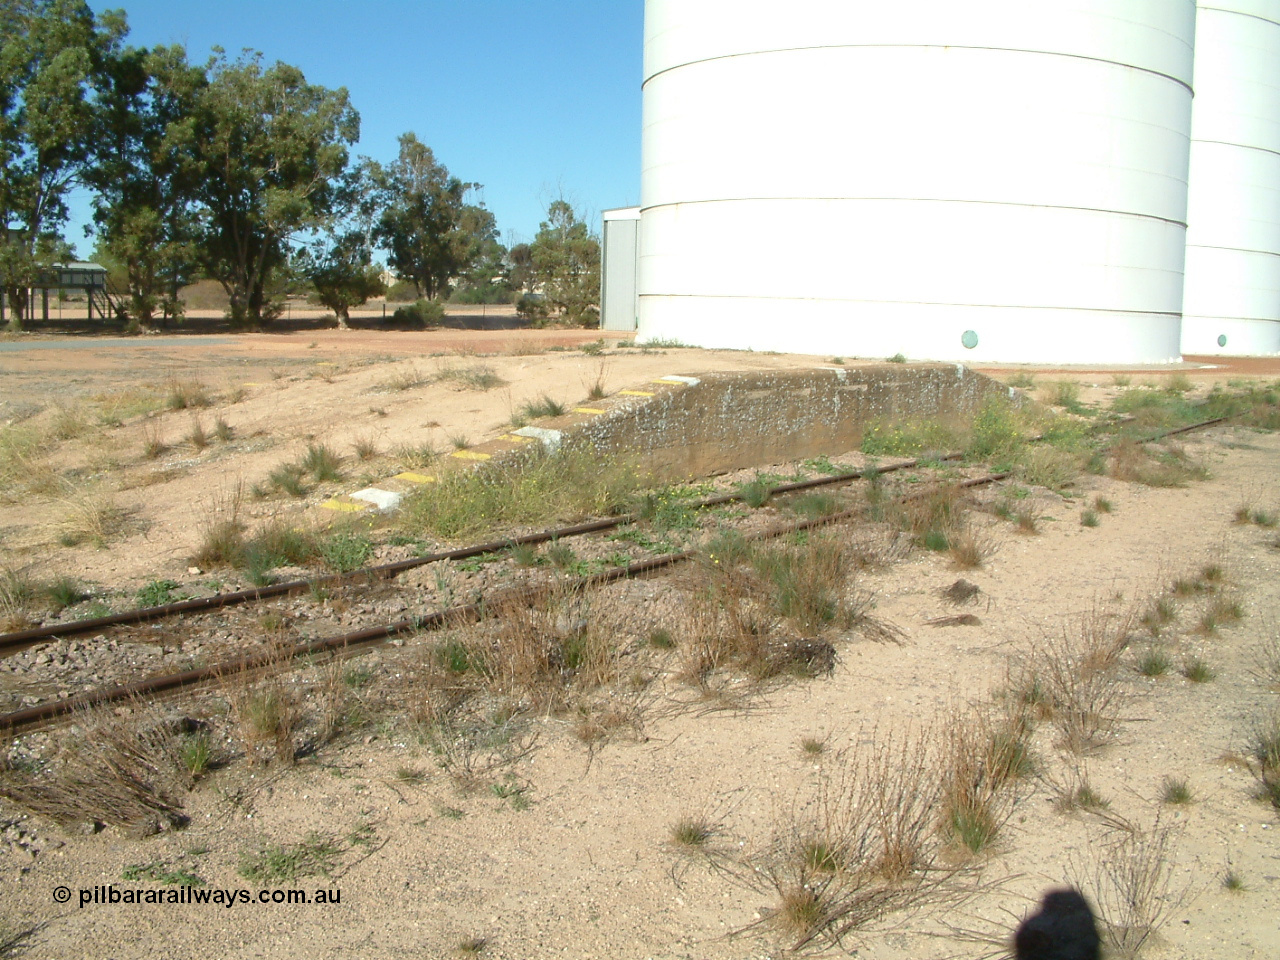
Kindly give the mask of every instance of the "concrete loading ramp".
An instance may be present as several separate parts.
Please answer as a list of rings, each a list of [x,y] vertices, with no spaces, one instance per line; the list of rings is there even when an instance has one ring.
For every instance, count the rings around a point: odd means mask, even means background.
[[[966,423],[988,397],[1010,395],[1007,387],[960,364],[854,365],[801,371],[708,375],[665,384],[643,403],[630,404],[566,431],[591,443],[600,453],[638,456],[658,473],[676,478],[695,477],[765,464],[844,452],[858,447],[869,424],[930,420],[958,426]]]
[[[812,370],[670,375],[619,391],[597,401],[445,456],[430,472],[401,474],[371,488],[328,500],[323,507],[340,513],[395,508],[404,491],[437,482],[443,471],[484,468],[495,463],[508,463],[538,447],[556,448],[563,444],[588,444],[603,457],[634,458],[660,478],[680,480],[857,449],[869,425],[931,420],[957,427],[965,425],[989,397],[1012,395],[1007,387],[960,364],[877,364],[820,367]]]

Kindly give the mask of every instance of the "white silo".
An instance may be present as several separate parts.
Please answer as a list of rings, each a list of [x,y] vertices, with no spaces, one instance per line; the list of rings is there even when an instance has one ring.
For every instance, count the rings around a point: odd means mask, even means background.
[[[832,354],[993,361],[1152,362],[1179,356],[1195,0],[807,0],[646,0],[638,336],[700,345]]]
[[[1197,25],[1182,349],[1187,354],[1259,355],[1280,353],[1280,0],[1200,0]]]

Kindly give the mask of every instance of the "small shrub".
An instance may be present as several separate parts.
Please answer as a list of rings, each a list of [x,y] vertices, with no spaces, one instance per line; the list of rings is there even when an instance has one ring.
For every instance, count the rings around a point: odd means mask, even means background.
[[[171,378],[166,384],[166,405],[170,410],[177,411],[194,408],[209,407],[212,401],[204,385],[200,381],[182,380]]]
[[[1236,893],[1244,892],[1247,888],[1241,874],[1233,869],[1228,869],[1222,876],[1222,884],[1225,889],[1231,892]]]
[[[576,553],[568,544],[557,541],[553,541],[546,549],[545,553],[548,561],[557,568],[563,570],[573,567],[577,561]]]
[[[429,328],[438,326],[443,322],[446,311],[443,303],[423,298],[398,308],[394,312],[391,318],[393,322],[419,328]]]
[[[198,778],[208,771],[214,761],[212,741],[208,733],[204,732],[198,732],[184,737],[179,747],[179,754],[184,765],[193,778]]]
[[[1267,528],[1275,528],[1280,520],[1280,514],[1259,509],[1251,511],[1248,517],[1249,521],[1260,527]]]
[[[810,757],[817,757],[822,755],[826,751],[827,743],[826,739],[809,736],[801,737],[800,746],[801,750],[804,755]]]
[[[234,428],[222,417],[220,416],[215,419],[214,434],[219,442],[226,443],[230,442],[234,437]]]
[[[249,687],[246,679],[244,687],[232,694],[233,712],[242,744],[250,758],[265,762],[273,751],[278,760],[292,761],[294,757],[294,735],[302,718],[296,696],[277,678],[272,678],[257,688]]]
[[[513,562],[522,567],[531,567],[537,565],[540,559],[537,547],[533,544],[526,543],[513,544],[508,550],[508,555]]]
[[[289,463],[280,465],[270,472],[268,478],[271,488],[279,492],[297,498],[305,497],[310,490],[304,479],[304,469],[298,464]]]
[[[1181,670],[1182,676],[1193,683],[1205,683],[1216,679],[1216,672],[1200,658],[1191,658],[1185,662]]]
[[[180,586],[177,582],[170,580],[153,580],[139,590],[136,596],[139,607],[153,607],[171,603],[175,598],[174,591],[178,590]]]
[[[318,482],[335,482],[343,479],[343,473],[341,469],[342,458],[325,444],[313,444],[309,444],[300,464],[303,471],[310,474]]]
[[[1091,509],[1087,509],[1082,512],[1080,520],[1081,525],[1085,527],[1093,528],[1098,526],[1100,521],[1096,512]]]
[[[158,425],[149,424],[144,428],[143,443],[143,457],[149,460],[155,460],[161,457],[169,448],[163,440]]]
[[[754,510],[764,506],[770,498],[772,491],[771,485],[758,478],[739,485],[736,491],[737,498]]]
[[[715,835],[715,828],[713,824],[704,818],[692,816],[683,816],[669,827],[669,835],[672,843],[679,847],[694,849],[700,849],[706,846]]]
[[[1016,527],[1020,533],[1031,535],[1038,533],[1041,514],[1038,505],[1031,503],[1025,503],[1013,509],[1011,515]]]
[[[269,846],[255,853],[242,855],[237,872],[242,878],[256,882],[291,881],[301,877],[319,875],[327,876],[339,865],[342,849],[334,838],[311,832],[301,843]]]
[[[1055,406],[1071,409],[1079,406],[1079,397],[1080,389],[1078,383],[1071,381],[1058,381],[1053,386],[1050,396],[1050,403]]]
[[[192,447],[197,451],[206,449],[210,443],[209,435],[206,432],[201,421],[197,418],[192,420],[192,426],[187,438]]]
[[[1191,803],[1193,799],[1192,793],[1185,778],[1180,778],[1169,776],[1162,781],[1160,797],[1162,802],[1173,805],[1186,805]]]
[[[1100,794],[1087,782],[1083,782],[1075,790],[1071,798],[1073,804],[1085,810],[1094,811],[1107,810],[1110,806],[1110,801],[1106,799]]]
[[[205,522],[200,543],[192,557],[193,562],[202,566],[238,566],[242,559],[245,543],[244,537],[245,527],[238,517],[239,500],[233,497],[226,510],[215,507]]]
[[[1110,514],[1113,510],[1113,503],[1108,499],[1101,496],[1095,496],[1093,503],[1093,509],[1100,514]]]
[[[76,579],[68,576],[61,576],[45,586],[43,591],[55,613],[86,599],[90,596]]]
[[[366,436],[356,437],[353,443],[353,450],[357,459],[363,462],[373,459],[378,456],[379,450],[376,442],[373,438]]]
[[[967,520],[954,525],[945,535],[947,549],[953,565],[961,569],[975,569],[981,566],[997,552],[998,545],[994,538],[985,530]]]
[[[903,353],[899,352],[888,358],[887,357],[887,362],[901,364],[906,363],[907,359]]]
[[[1157,647],[1152,646],[1147,649],[1140,658],[1138,664],[1139,673],[1147,677],[1157,677],[1166,674],[1172,666],[1170,659],[1164,651]]]
[[[328,567],[338,573],[347,573],[365,566],[373,551],[373,545],[369,539],[355,534],[340,532],[319,541],[319,555]]]
[[[531,420],[558,417],[563,415],[566,411],[565,405],[544,393],[536,400],[528,401],[521,406],[521,413],[525,418]]]
[[[89,544],[102,550],[109,542],[124,531],[130,514],[114,502],[109,496],[92,494],[79,499],[68,501],[68,510],[60,525],[58,541],[62,546],[71,547]]]
[[[670,631],[664,628],[655,628],[649,631],[646,640],[648,646],[654,649],[666,650],[675,648],[675,641]]]
[[[1116,841],[1093,847],[1089,853],[1095,858],[1092,887],[1102,922],[1101,926],[1108,957],[1133,958],[1140,953],[1184,898],[1171,890],[1175,862],[1171,827],[1157,823],[1151,831],[1124,830]]]
[[[457,368],[446,366],[437,373],[435,380],[439,382],[450,383],[457,389],[468,389],[486,391],[507,383],[492,368],[486,365],[480,364],[467,367]]]
[[[785,507],[802,518],[815,519],[834,515],[844,509],[844,504],[834,494],[814,492],[793,497],[787,499]]]

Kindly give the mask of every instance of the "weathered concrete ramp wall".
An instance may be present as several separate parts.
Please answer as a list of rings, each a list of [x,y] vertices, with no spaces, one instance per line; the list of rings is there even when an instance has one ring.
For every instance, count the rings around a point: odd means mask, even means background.
[[[987,397],[1009,395],[1006,387],[957,363],[832,367],[801,371],[704,375],[693,384],[665,383],[648,398],[640,397],[588,422],[562,426],[567,438],[588,439],[601,453],[637,456],[660,474],[688,477],[856,449],[869,423],[938,420],[953,426],[965,426]]]

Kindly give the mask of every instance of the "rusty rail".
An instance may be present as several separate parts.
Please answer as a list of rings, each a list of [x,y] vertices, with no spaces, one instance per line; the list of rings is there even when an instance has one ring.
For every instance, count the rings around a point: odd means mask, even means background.
[[[72,622],[46,625],[0,635],[0,653],[41,640],[81,635],[112,627],[163,619],[185,613],[198,613],[363,579],[389,579],[405,571],[443,561],[460,560],[501,551],[515,546],[537,544],[606,530],[636,522],[637,516],[631,513],[425,555],[408,559],[305,580],[297,580],[202,598],[191,599]],[[854,482],[872,473],[889,473],[919,466],[921,460],[917,458],[872,470],[861,470],[771,487],[771,496],[830,485]],[[737,493],[726,493],[691,502],[693,508],[711,507],[741,499]],[[937,459],[950,461],[960,459],[963,454],[951,453]]]
[[[426,615],[298,644],[285,650],[263,651],[204,667],[95,690],[80,696],[52,701],[0,716],[0,730],[9,736],[21,728],[37,725],[93,706],[219,680],[243,672],[280,667],[299,658],[321,654],[336,654],[350,648],[377,643],[400,634],[435,629],[445,624],[482,618],[488,610],[516,599],[532,599],[553,586],[539,588],[523,587],[511,589],[489,601],[455,606]],[[698,550],[686,550],[640,561],[577,579],[570,588],[580,590],[661,570],[697,556]],[[771,527],[748,537],[753,540],[767,540],[861,516],[862,506],[822,516]],[[954,483],[957,488],[969,488],[993,483],[1010,475],[999,472]],[[898,498],[903,501],[926,495],[923,490]]]

